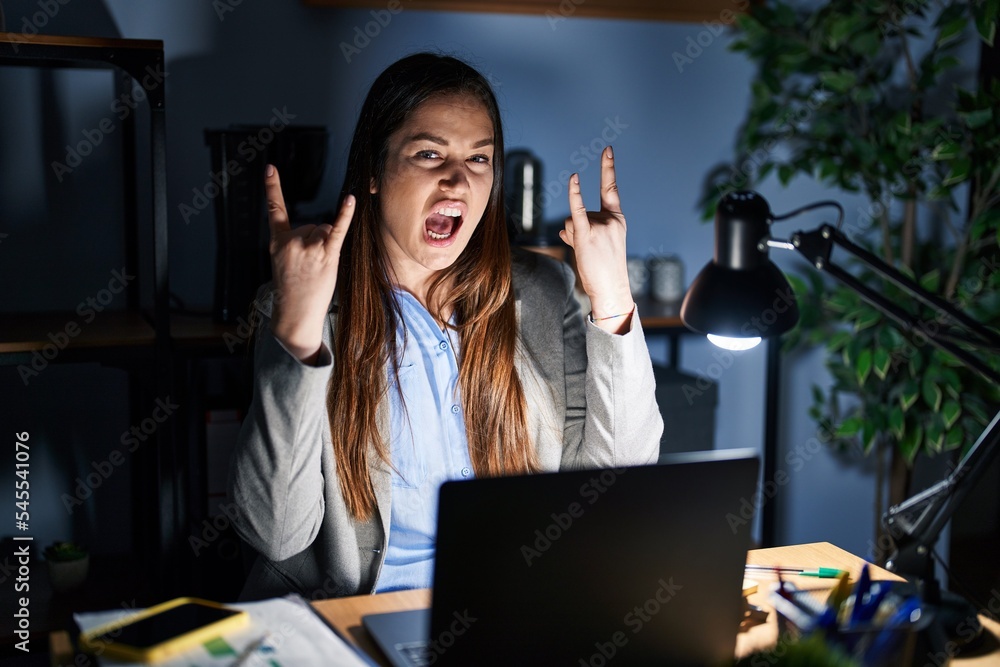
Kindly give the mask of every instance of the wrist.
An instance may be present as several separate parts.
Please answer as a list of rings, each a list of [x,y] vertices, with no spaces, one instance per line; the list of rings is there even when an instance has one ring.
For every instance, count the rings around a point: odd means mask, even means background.
[[[322,346],[322,323],[307,322],[303,319],[284,317],[271,319],[271,331],[275,338],[294,356],[300,360],[307,363],[315,358]]]
[[[595,321],[600,321],[614,316],[631,314],[635,307],[634,301],[630,293],[626,293],[609,297],[591,297],[591,318]]]
[[[628,308],[619,313],[603,315],[600,314],[597,308],[592,309],[590,317],[591,322],[597,323],[600,322],[608,322],[614,320],[626,319],[634,313],[635,305],[633,301]]]

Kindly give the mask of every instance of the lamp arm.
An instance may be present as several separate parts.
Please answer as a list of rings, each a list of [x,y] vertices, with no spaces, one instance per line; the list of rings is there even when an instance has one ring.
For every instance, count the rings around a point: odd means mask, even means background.
[[[891,266],[875,255],[847,239],[840,231],[829,225],[823,225],[817,230],[792,235],[792,245],[818,269],[831,275],[851,289],[907,333],[920,332],[936,347],[950,353],[990,382],[1000,384],[1000,375],[981,359],[959,345],[958,340],[982,347],[1000,348],[1000,336]],[[890,560],[890,568],[926,580],[933,579],[932,548],[945,525],[1000,451],[1000,413],[999,411],[967,454],[944,480],[900,503],[889,508],[882,519],[898,550]],[[842,248],[856,257],[868,268],[939,314],[965,327],[970,336],[939,332],[864,283],[830,259],[834,246]]]
[[[961,325],[972,335],[962,339],[972,345],[1000,349],[1000,336],[937,295],[933,294],[877,256],[847,239],[840,231],[829,225],[822,225],[819,229],[809,232],[796,232],[792,237],[792,245],[818,269],[828,273],[860,295],[867,302],[893,321],[905,333],[919,332],[933,345],[951,354],[989,381],[1000,385],[1000,374],[978,357],[957,344],[955,335],[939,331],[927,321],[919,319],[833,262],[830,257],[834,246],[842,248],[860,260],[866,267],[941,315]]]
[[[883,518],[883,523],[896,544],[899,552],[892,558],[898,570],[923,576],[922,565],[942,529],[1000,452],[1000,412],[998,412],[970,450],[944,480],[900,503],[889,508]]]

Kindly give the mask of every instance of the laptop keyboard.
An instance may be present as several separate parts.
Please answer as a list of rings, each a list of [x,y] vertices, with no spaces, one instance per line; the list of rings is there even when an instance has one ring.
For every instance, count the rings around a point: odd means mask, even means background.
[[[408,663],[414,667],[424,667],[431,664],[434,653],[431,648],[430,643],[426,641],[415,641],[417,642],[401,643],[395,645],[396,650],[402,654]]]

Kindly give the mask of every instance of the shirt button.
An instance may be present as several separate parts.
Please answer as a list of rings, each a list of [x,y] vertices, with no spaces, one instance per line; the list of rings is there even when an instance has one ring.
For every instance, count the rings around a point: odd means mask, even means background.
[[[451,412],[454,414],[458,414],[460,410],[459,406],[457,405],[452,405],[451,408]]]
[[[448,343],[445,341],[441,341],[439,344],[439,348],[444,351],[448,349]]]
[[[463,467],[461,471],[462,476],[464,477],[468,477],[471,473],[471,469],[467,467]]]

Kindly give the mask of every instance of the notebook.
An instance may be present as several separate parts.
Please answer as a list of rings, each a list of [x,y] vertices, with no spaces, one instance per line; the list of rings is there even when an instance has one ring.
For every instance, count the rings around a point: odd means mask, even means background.
[[[563,665],[580,666],[657,664],[708,665],[731,662],[743,609],[741,591],[751,524],[740,511],[753,501],[759,462],[753,450],[716,450],[672,455],[657,465],[481,479],[443,483],[440,492],[432,609],[365,616],[362,623],[394,665]]]

